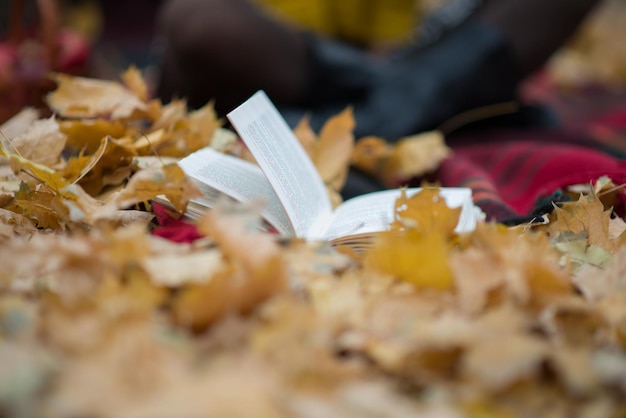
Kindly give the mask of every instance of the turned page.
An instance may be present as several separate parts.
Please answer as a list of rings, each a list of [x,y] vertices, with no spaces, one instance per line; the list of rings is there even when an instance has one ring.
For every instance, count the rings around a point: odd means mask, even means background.
[[[296,236],[305,238],[312,226],[331,216],[332,207],[324,185],[315,167],[288,125],[268,98],[264,92],[260,91],[227,115],[233,126],[253,155],[282,203],[294,229]]]
[[[210,148],[205,148],[191,154],[178,163],[188,176],[198,183],[207,199],[197,200],[197,203],[211,206],[215,194],[210,189],[214,189],[235,199],[244,202],[259,199],[263,200],[265,207],[263,217],[279,232],[284,235],[293,235],[294,233],[281,203],[278,197],[261,171],[256,165],[232,156],[223,154]]]
[[[322,239],[331,240],[352,235],[384,231],[389,229],[394,219],[394,208],[396,200],[402,195],[400,189],[395,189],[366,194],[352,198],[342,203],[335,211],[333,217],[327,225],[320,225],[313,235]],[[455,231],[460,232],[466,232],[474,229],[479,215],[473,203],[471,188],[440,188],[439,192],[445,200],[447,205],[452,208],[462,207],[460,218]],[[412,196],[422,188],[410,188],[406,190],[408,198]]]

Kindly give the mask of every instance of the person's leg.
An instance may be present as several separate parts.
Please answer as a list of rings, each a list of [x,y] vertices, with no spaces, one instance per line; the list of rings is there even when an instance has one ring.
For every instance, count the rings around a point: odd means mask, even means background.
[[[476,20],[499,30],[510,45],[520,77],[524,77],[536,70],[560,47],[564,44],[594,7],[601,2],[594,0],[488,0],[482,8],[476,13]]]
[[[258,89],[262,88],[278,103],[300,101],[308,87],[307,43],[297,30],[272,19],[247,0],[168,0],[161,10],[159,23],[164,50],[163,62],[158,94],[165,102],[175,97],[186,98],[192,107],[200,106],[212,99],[216,99],[216,106],[222,113],[230,110],[245,100]]]
[[[353,104],[356,121],[356,135],[377,135],[394,142],[405,136],[441,127],[444,122],[461,113],[473,109],[516,100],[516,88],[521,81],[545,62],[550,55],[572,35],[583,19],[598,1],[591,0],[488,0],[465,22],[437,41],[425,47],[408,51],[383,69],[375,87],[361,98],[341,100],[311,109],[313,128],[319,128],[326,119],[349,104]],[[285,113],[292,123],[307,109],[286,109]]]

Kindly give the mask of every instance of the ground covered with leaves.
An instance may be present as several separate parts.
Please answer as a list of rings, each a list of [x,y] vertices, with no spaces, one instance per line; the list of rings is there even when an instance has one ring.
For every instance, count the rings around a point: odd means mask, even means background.
[[[224,128],[209,105],[191,113],[183,102],[162,103],[150,99],[140,74],[131,68],[116,82],[55,76],[59,87],[46,99],[55,117],[43,118],[29,108],[2,126],[0,216],[0,417],[307,417],[624,417],[626,406],[626,223],[612,210],[623,190],[606,178],[574,192],[572,199],[535,224],[509,228],[493,223],[481,223],[474,232],[459,235],[453,231],[460,213],[447,207],[434,188],[398,201],[395,222],[366,255],[318,243],[282,239],[258,229],[260,208],[225,200],[196,222],[198,240],[181,244],[156,236],[152,199],[163,194],[180,212],[199,191],[173,162],[206,145],[250,160],[234,133]],[[432,169],[449,152],[435,134],[409,138],[392,148],[376,137],[353,142],[351,116],[348,110],[330,121],[318,136],[303,122],[296,130],[336,200],[349,163],[378,173],[388,185]],[[426,160],[403,158],[413,152]]]

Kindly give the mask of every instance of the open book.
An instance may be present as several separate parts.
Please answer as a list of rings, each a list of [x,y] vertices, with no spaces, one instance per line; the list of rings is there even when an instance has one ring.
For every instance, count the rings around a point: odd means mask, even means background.
[[[389,229],[394,217],[393,212],[395,200],[400,196],[400,190],[389,190],[371,193],[349,199],[333,210],[327,191],[314,165],[289,127],[264,92],[260,91],[227,115],[229,120],[257,161],[258,166],[238,158],[221,153],[210,148],[200,150],[182,159],[179,164],[189,177],[193,179],[204,193],[204,197],[191,202],[187,213],[192,217],[213,204],[223,193],[239,201],[261,199],[265,202],[264,219],[282,235],[299,237],[310,240],[323,240],[359,246],[369,240],[374,233]],[[473,204],[470,188],[441,188],[440,193],[450,207],[463,207],[456,231],[460,232],[473,230],[482,213]],[[417,192],[420,188],[411,188],[407,190],[408,197]]]

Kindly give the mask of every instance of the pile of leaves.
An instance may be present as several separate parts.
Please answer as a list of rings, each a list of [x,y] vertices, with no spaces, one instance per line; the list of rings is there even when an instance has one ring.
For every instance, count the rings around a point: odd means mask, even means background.
[[[626,81],[626,47],[622,41],[626,35],[626,29],[622,23],[626,14],[626,4],[621,0],[607,0],[598,4],[595,10],[584,23],[569,43],[557,52],[547,67],[547,72],[558,87],[567,90],[592,86],[602,86],[623,92]]]
[[[394,223],[367,254],[338,250],[327,243],[284,240],[258,229],[260,208],[224,200],[196,222],[200,238],[191,243],[174,243],[151,234],[153,215],[149,200],[163,194],[181,211],[197,191],[172,161],[206,145],[250,159],[233,132],[224,128],[209,105],[190,113],[183,102],[162,103],[150,99],[140,74],[132,68],[122,76],[124,84],[56,75],[58,87],[47,99],[56,116],[42,119],[27,109],[3,127],[0,202],[0,416],[13,417],[301,417],[620,417],[626,412],[626,223],[610,209],[622,190],[604,178],[538,223],[514,228],[482,223],[473,233],[455,234],[459,211],[447,207],[435,188],[397,200]],[[353,142],[350,110],[330,120],[317,136],[304,122],[295,130],[333,194],[342,183],[348,163],[378,171],[389,184],[433,167],[447,151],[432,135],[402,141],[402,152],[373,137]],[[424,168],[402,163],[406,150],[423,146],[433,150]]]

